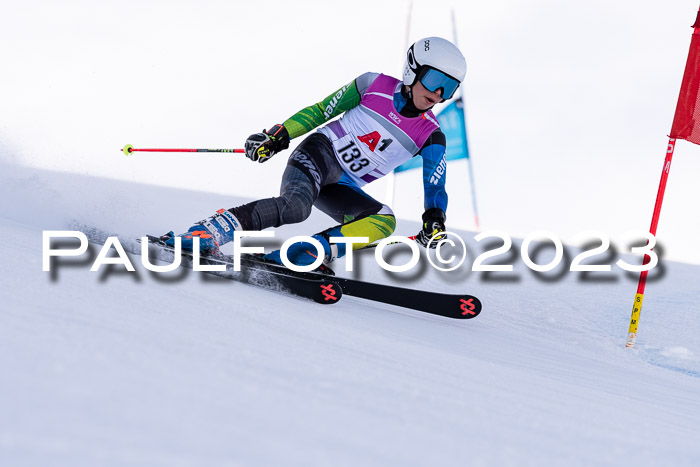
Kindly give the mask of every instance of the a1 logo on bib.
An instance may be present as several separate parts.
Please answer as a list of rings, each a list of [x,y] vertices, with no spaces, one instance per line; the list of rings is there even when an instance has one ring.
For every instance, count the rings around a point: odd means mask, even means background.
[[[393,141],[392,139],[381,139],[381,134],[376,131],[371,132],[371,133],[364,135],[358,137],[359,141],[363,142],[369,147],[370,151],[374,152],[376,148],[381,140],[382,145],[379,149],[380,152],[385,150]]]
[[[380,140],[381,136],[379,132],[374,131],[370,133],[365,135],[363,135],[358,137],[359,140],[367,145],[373,153]]]

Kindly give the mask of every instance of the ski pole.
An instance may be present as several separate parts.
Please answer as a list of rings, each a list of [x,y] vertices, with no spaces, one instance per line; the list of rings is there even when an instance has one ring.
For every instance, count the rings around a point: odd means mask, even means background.
[[[230,153],[245,153],[245,149],[161,149],[138,149],[129,144],[127,144],[123,149],[123,153],[127,156],[131,155],[134,152],[140,151],[141,152],[207,152]]]

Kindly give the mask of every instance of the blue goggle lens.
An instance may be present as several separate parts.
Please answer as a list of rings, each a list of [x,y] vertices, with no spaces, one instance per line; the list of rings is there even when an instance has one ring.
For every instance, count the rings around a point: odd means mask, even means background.
[[[423,73],[421,73],[420,82],[429,91],[434,92],[438,89],[443,88],[442,99],[449,99],[453,96],[459,85],[458,81],[435,69],[429,68]]]

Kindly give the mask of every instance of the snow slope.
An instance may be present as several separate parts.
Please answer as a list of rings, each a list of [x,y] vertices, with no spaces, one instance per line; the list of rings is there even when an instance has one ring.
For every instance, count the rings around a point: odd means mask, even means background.
[[[322,306],[186,270],[165,276],[148,273],[134,256],[137,274],[110,267],[92,274],[90,256],[60,260],[51,273],[41,271],[42,230],[64,230],[77,221],[129,237],[181,229],[216,209],[241,202],[224,196],[37,170],[6,164],[0,167],[0,231],[2,236],[0,340],[0,466],[87,465],[240,466],[275,465],[489,465],[700,465],[700,419],[699,266],[664,262],[661,276],[648,284],[636,350],[623,348],[636,280],[619,272],[583,279],[571,272],[539,278],[517,261],[514,274],[438,273],[429,269],[395,278],[379,269],[371,254],[360,255],[356,277],[414,287],[476,293],[484,303],[482,315],[471,321],[454,321],[345,297],[337,306]],[[280,228],[276,239],[317,231],[330,222],[317,212],[305,224]],[[415,234],[417,224],[399,221],[398,234]],[[467,241],[474,234],[460,231]]]

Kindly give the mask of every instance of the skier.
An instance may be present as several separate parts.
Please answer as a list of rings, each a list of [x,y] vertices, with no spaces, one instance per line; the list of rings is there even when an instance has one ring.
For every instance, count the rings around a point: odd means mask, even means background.
[[[387,174],[414,156],[421,155],[423,160],[424,210],[422,228],[415,240],[423,246],[434,247],[445,231],[447,196],[445,189],[445,138],[431,109],[436,104],[452,98],[466,74],[466,61],[457,47],[441,37],[428,37],[414,43],[407,52],[402,81],[386,75],[368,72],[361,75],[321,101],[298,112],[281,124],[250,136],[244,144],[247,158],[262,163],[288,147],[291,140],[322,126],[301,142],[290,156],[282,180],[279,197],[264,199],[228,209],[220,209],[213,216],[198,222],[181,235],[182,249],[193,249],[193,237],[200,237],[200,252],[210,255],[218,253],[220,246],[233,240],[234,230],[255,231],[305,221],[314,205],[339,224],[312,236],[322,244],[325,264],[345,255],[346,244],[329,242],[329,237],[368,237],[368,243],[353,243],[354,250],[393,234],[396,224],[392,209],[362,191],[363,186]],[[294,264],[304,266],[316,262],[318,250],[309,242],[297,242],[288,249],[287,257]],[[265,255],[265,259],[281,264],[280,249]],[[169,245],[175,245],[172,231],[161,238]],[[322,265],[321,271],[332,272]],[[330,120],[342,114],[340,120]]]

